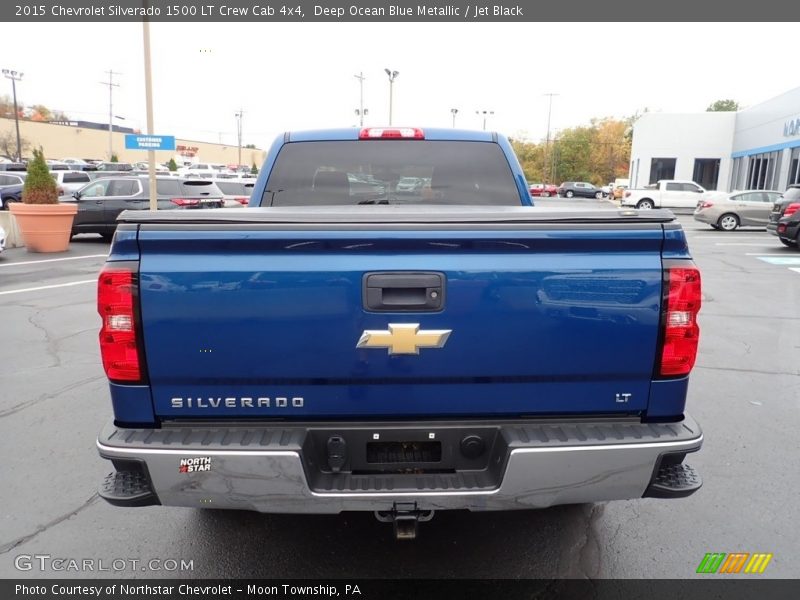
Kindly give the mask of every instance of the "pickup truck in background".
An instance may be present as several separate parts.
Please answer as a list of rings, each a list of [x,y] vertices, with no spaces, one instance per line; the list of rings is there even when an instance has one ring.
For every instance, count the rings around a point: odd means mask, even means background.
[[[397,539],[415,538],[418,524],[444,509],[505,510],[631,498],[688,496],[701,486],[700,478],[683,460],[702,445],[701,428],[685,411],[689,377],[697,352],[701,281],[679,224],[669,211],[532,209],[524,175],[507,139],[498,134],[444,129],[371,128],[285,133],[271,147],[246,209],[123,212],[99,284],[100,346],[115,416],[97,437],[98,453],[114,465],[99,492],[109,503],[124,506],[158,505],[284,513],[374,512],[379,520],[393,523]],[[430,181],[429,194],[396,194],[398,181],[411,177]],[[350,189],[356,178],[375,182],[368,188]]]
[[[707,190],[692,181],[660,180],[642,189],[628,189],[622,194],[621,207],[631,207],[639,209],[666,208],[689,209],[694,210]]]

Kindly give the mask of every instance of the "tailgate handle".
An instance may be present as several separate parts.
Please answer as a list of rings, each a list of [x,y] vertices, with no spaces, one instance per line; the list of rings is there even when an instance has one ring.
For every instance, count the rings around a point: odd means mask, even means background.
[[[363,295],[364,309],[371,311],[395,312],[399,311],[432,312],[442,310],[444,299],[444,275],[440,273],[422,272],[401,272],[389,273],[383,272],[365,274],[364,278]]]

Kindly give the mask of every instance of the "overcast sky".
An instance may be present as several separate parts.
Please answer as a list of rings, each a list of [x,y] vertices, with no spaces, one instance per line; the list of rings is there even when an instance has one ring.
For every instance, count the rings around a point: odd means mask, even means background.
[[[358,125],[359,72],[365,75],[363,89],[366,124],[388,124],[389,80],[383,68],[400,71],[394,84],[393,123],[398,125],[451,127],[451,108],[458,108],[457,127],[482,128],[482,118],[475,111],[492,110],[486,126],[511,136],[542,140],[547,131],[548,93],[553,93],[551,131],[587,124],[592,117],[626,117],[645,107],[666,112],[702,112],[714,99],[733,98],[743,106],[756,104],[800,85],[791,65],[797,49],[794,23],[691,24],[683,23],[566,24],[550,23],[230,23],[196,24],[152,23],[151,30],[155,133],[213,142],[236,143],[236,111],[244,109],[243,142],[267,148],[273,137],[284,130]],[[146,130],[142,25],[113,23],[24,23],[2,27],[0,67],[25,72],[17,87],[18,99],[28,105],[40,103],[67,113],[73,119],[107,122],[109,103],[106,70],[119,72],[113,92],[113,113],[126,118],[116,123]],[[11,94],[11,81],[0,78],[0,95]],[[755,40],[758,50],[748,49],[747,40]]]

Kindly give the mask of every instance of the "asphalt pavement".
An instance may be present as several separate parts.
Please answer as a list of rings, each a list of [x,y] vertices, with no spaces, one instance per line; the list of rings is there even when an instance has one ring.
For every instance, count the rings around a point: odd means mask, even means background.
[[[485,578],[569,577],[606,578],[692,578],[706,552],[767,552],[775,555],[762,577],[799,578],[797,537],[800,449],[796,430],[800,421],[800,252],[786,248],[764,230],[715,231],[681,215],[695,261],[701,269],[704,289],[699,357],[690,383],[688,409],[704,428],[704,448],[688,460],[703,475],[704,487],[692,497],[679,500],[642,499],[503,513],[439,512],[431,522],[422,524],[418,540],[395,543],[390,526],[376,521],[371,514],[349,513],[333,516],[292,516],[158,507],[116,508],[97,498],[96,488],[111,466],[97,456],[94,438],[112,414],[98,348],[94,281],[109,247],[96,236],[78,236],[64,255],[39,255],[12,248],[0,255],[0,569],[0,578],[30,577],[357,578]],[[89,561],[95,571],[57,571],[42,556]],[[609,205],[602,202],[572,200],[580,206]]]

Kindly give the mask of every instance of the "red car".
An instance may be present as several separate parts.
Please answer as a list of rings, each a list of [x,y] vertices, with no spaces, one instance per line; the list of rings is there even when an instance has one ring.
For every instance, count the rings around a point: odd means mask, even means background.
[[[529,191],[531,196],[538,197],[546,197],[557,196],[557,187],[553,184],[534,183],[529,185]]]

